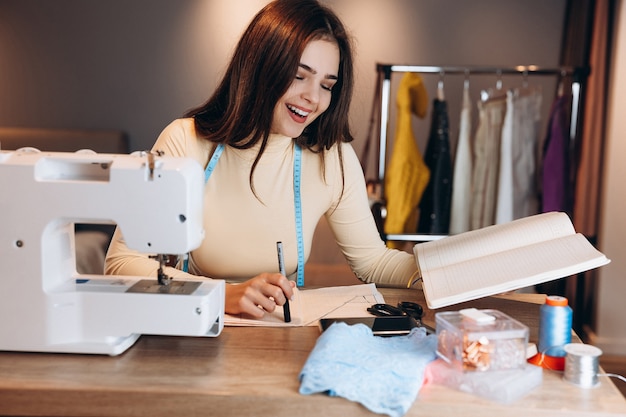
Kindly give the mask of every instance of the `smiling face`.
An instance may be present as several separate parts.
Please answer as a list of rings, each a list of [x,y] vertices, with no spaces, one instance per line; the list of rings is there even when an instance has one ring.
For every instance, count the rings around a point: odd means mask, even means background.
[[[296,76],[290,87],[278,101],[274,110],[271,129],[271,133],[279,134],[293,138],[299,137],[305,128],[310,124],[329,107],[332,95],[331,91],[337,80],[339,68],[339,50],[335,42],[324,40],[313,40],[307,44],[301,57]]]

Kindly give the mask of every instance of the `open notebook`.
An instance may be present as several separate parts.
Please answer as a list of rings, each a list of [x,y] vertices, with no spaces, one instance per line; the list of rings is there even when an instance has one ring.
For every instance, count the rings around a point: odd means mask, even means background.
[[[487,227],[429,242],[416,244],[414,252],[423,283],[424,294],[429,308],[434,309],[491,295],[514,290],[572,275],[604,265],[610,262],[605,255],[594,248],[584,236],[576,232],[567,214],[559,212],[550,212],[527,217],[507,223]]]

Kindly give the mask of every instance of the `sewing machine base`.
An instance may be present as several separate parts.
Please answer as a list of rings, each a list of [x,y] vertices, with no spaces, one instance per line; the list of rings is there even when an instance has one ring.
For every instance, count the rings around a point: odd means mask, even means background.
[[[0,327],[3,337],[0,341],[0,350],[19,351],[118,355],[131,347],[142,334],[181,336],[193,336],[216,337],[223,330],[224,280],[188,281],[172,281],[172,293],[163,292],[159,293],[149,292],[157,280],[126,276],[111,277],[95,275],[81,275],[76,279],[40,295],[44,303],[27,307],[20,303],[23,315],[21,320],[0,322]],[[137,291],[141,286],[148,288],[147,292]],[[9,309],[15,311],[20,307],[15,306]],[[47,317],[43,321],[36,317]]]

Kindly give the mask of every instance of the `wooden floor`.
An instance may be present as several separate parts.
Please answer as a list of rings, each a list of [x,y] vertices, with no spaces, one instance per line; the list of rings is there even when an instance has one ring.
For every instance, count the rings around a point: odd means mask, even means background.
[[[611,373],[621,375],[626,378],[626,356],[608,356],[604,355],[600,357],[600,365],[606,373]],[[612,380],[626,398],[626,382],[623,381],[617,378],[611,378]]]

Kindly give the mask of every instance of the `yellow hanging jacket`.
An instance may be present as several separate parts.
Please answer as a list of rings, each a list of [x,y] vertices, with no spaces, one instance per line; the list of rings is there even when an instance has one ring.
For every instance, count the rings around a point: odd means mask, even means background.
[[[415,232],[417,216],[416,210],[430,177],[430,171],[424,162],[416,141],[412,127],[412,113],[421,118],[425,118],[428,107],[428,95],[421,77],[414,73],[405,73],[401,80],[396,99],[397,111],[396,133],[393,151],[386,174],[385,183],[385,191],[387,214],[385,222],[385,234],[394,234]],[[397,247],[402,246],[395,242],[388,242],[388,247]]]

